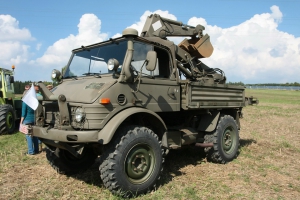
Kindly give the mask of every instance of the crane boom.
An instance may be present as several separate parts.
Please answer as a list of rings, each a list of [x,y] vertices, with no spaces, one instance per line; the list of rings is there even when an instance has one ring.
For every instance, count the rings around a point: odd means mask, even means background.
[[[167,36],[191,37],[191,39],[184,39],[178,46],[188,52],[192,56],[198,58],[203,58],[211,56],[213,51],[213,47],[210,42],[210,38],[208,34],[203,35],[203,30],[205,30],[205,27],[199,24],[196,27],[184,24],[182,22],[164,18],[157,14],[151,14],[147,19],[141,33],[141,37],[159,37],[165,40]]]

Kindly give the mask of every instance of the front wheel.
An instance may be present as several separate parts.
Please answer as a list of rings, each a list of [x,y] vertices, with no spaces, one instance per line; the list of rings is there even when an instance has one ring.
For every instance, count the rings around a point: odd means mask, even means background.
[[[151,130],[145,127],[130,126],[117,132],[115,137],[104,154],[102,159],[103,161],[99,168],[101,177],[105,186],[112,192],[124,196],[129,196],[142,194],[151,190],[154,186],[161,173],[163,160],[163,151],[157,135]]]
[[[208,150],[207,158],[213,162],[218,163],[225,163],[233,160],[237,156],[239,144],[239,132],[237,124],[233,117],[228,115],[223,115],[219,120],[216,130],[212,136],[213,146],[213,147]]]
[[[14,110],[12,106],[8,104],[5,104],[0,106],[0,134],[10,134],[14,132],[15,128],[15,117]]]

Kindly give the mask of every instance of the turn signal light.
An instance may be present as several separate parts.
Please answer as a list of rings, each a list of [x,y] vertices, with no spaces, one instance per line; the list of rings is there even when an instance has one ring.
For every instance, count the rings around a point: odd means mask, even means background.
[[[110,104],[110,99],[108,98],[101,98],[99,103],[105,105],[106,104]]]

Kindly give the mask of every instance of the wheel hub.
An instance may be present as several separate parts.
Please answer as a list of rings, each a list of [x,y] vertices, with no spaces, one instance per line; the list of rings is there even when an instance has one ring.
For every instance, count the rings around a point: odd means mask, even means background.
[[[147,150],[143,149],[139,149],[137,150],[136,150],[128,157],[127,162],[127,170],[129,177],[134,178],[132,179],[137,179],[141,178],[146,175],[150,167],[151,162],[151,158],[150,155]]]
[[[234,144],[233,143],[233,131],[229,128],[228,128],[224,131],[223,138],[223,145],[222,145],[224,150],[227,152],[231,150]]]
[[[152,150],[148,148],[148,146],[143,144],[139,144],[132,149],[127,156],[125,164],[125,170],[129,179],[132,183],[138,184],[142,183],[148,179],[151,175],[154,167],[155,162],[153,159],[153,152]]]
[[[8,112],[10,113],[7,113],[6,122],[8,128],[11,128],[13,124],[13,118],[12,113]]]

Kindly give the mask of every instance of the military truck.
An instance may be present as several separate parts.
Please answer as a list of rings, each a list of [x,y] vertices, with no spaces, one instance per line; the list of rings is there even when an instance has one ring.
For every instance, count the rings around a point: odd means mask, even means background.
[[[16,120],[20,119],[21,113],[22,102],[20,99],[16,99],[15,97],[14,86],[14,72],[15,66],[13,65],[11,70],[0,68],[0,135],[3,134],[10,134],[14,132],[15,128]]]
[[[209,57],[213,51],[209,35],[203,33],[205,28],[201,25],[191,26],[153,14],[148,17],[140,36],[137,30],[130,28],[124,30],[121,37],[113,38],[103,42],[77,48],[72,51],[72,55],[67,65],[62,71],[58,70],[52,70],[52,79],[59,83],[52,91],[47,90],[43,82],[39,84],[44,97],[36,111],[36,123],[30,131],[42,141],[47,147],[46,156],[52,167],[60,173],[67,174],[79,173],[93,165],[98,157],[101,163],[99,167],[101,179],[106,187],[113,193],[127,195],[133,194],[137,195],[145,193],[154,188],[163,168],[164,157],[170,150],[179,149],[187,145],[203,147],[207,155],[208,160],[218,163],[226,163],[236,158],[239,146],[240,117],[245,104],[245,88],[241,86],[233,86],[226,84],[226,76],[221,69],[208,67],[200,59]],[[186,37],[178,46],[167,38],[173,36]]]

